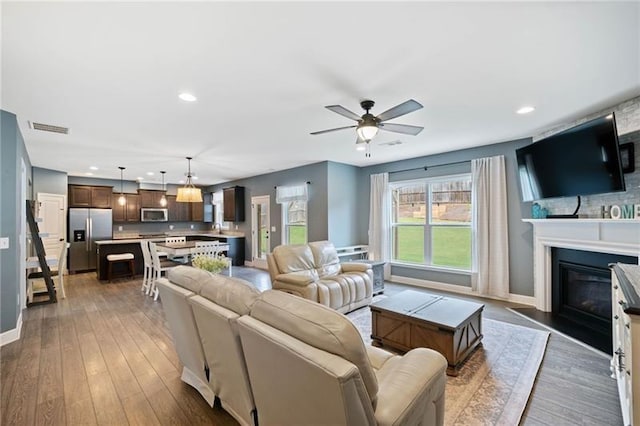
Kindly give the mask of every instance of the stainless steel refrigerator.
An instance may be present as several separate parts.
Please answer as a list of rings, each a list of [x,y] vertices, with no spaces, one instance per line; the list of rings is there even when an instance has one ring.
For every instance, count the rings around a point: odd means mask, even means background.
[[[68,269],[72,272],[96,269],[97,257],[97,249],[95,241],[112,239],[112,209],[106,209],[76,208],[70,208],[68,229],[70,246],[69,250]]]

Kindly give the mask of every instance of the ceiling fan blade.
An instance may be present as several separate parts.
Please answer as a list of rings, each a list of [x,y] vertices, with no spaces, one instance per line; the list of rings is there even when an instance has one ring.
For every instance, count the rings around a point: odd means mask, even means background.
[[[413,135],[419,134],[424,128],[419,126],[408,125],[391,123],[380,123],[378,127],[382,130],[398,133]]]
[[[361,121],[361,117],[356,114],[353,112],[345,108],[340,105],[330,105],[324,107],[328,109],[347,118],[357,121]]]
[[[353,126],[348,126],[336,128],[320,131],[312,132],[309,134],[314,135],[322,134],[335,131],[353,128],[357,127],[357,125],[351,125]]]
[[[377,116],[378,119],[383,122],[409,113],[417,110],[423,108],[423,106],[415,100],[411,99],[396,106],[382,113]]]

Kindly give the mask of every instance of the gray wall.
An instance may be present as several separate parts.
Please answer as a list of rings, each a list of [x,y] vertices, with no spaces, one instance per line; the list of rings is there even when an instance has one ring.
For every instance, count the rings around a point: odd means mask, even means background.
[[[245,253],[246,259],[251,259],[251,197],[270,195],[270,214],[271,226],[276,226],[276,232],[271,232],[270,244],[272,249],[276,246],[281,244],[282,238],[281,228],[282,222],[282,215],[281,206],[275,202],[275,187],[301,184],[305,182],[310,182],[309,188],[308,217],[308,241],[324,240],[328,239],[328,207],[327,184],[328,162],[321,162],[305,166],[228,182],[209,187],[208,191],[214,192],[230,186],[245,186],[245,206],[246,210],[245,221],[233,224],[232,229],[244,233],[246,237],[245,244]]]
[[[509,242],[510,250],[510,292],[533,297],[533,275],[532,230],[530,225],[522,222],[522,217],[530,217],[531,203],[521,203],[517,180],[515,150],[530,143],[531,139],[524,139],[406,160],[376,165],[360,169],[358,179],[358,203],[363,215],[369,211],[370,175],[385,172],[390,172],[390,181],[395,181],[423,177],[461,173],[470,171],[470,163],[471,159],[501,155],[505,155],[507,178]],[[470,287],[470,275],[405,267],[393,266],[391,274],[405,277]],[[368,220],[359,222],[358,232],[360,241],[367,241],[368,229]],[[425,170],[398,172],[407,169],[422,168],[426,166],[433,166]],[[438,165],[459,162],[465,163],[441,167],[432,167]]]
[[[10,249],[0,250],[0,332],[5,332],[16,328],[18,318],[20,314],[19,286],[20,282],[19,275],[25,272],[20,270],[20,257],[18,240],[22,215],[21,190],[21,162],[24,158],[27,175],[30,179],[32,167],[14,114],[4,111],[0,111],[0,163],[1,167],[0,192],[0,236],[9,237]],[[30,186],[27,190],[27,198],[32,199],[32,191]]]
[[[64,172],[53,170],[36,167],[33,167],[33,188],[34,198],[37,198],[37,193],[63,194],[66,195],[68,190],[67,187],[67,174]]]
[[[597,218],[601,216],[601,205],[640,204],[640,96],[622,103],[582,118],[564,123],[540,134],[535,136],[533,140],[538,140],[549,136],[592,119],[614,112],[615,113],[620,145],[628,142],[634,143],[636,172],[629,174],[625,174],[626,192],[582,196],[582,203],[579,213],[582,216]],[[553,214],[571,214],[576,208],[576,197],[565,197],[561,198],[543,200],[538,202],[542,206],[547,208]]]
[[[361,240],[358,234],[358,225],[363,222],[368,223],[368,210],[361,208],[355,201],[358,196],[358,168],[353,166],[334,162],[328,162],[328,204],[328,239],[337,247],[368,243],[367,239]]]

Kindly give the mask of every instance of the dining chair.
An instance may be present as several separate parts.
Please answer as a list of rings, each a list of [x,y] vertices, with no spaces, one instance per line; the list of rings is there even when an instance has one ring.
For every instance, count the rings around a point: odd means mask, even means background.
[[[51,278],[58,277],[58,287],[62,298],[66,297],[64,286],[64,272],[66,265],[67,253],[70,243],[64,242],[59,254],[57,265],[56,267],[50,270]],[[29,274],[27,278],[27,303],[33,302],[34,286],[40,279],[44,285],[44,276],[42,271],[37,271]],[[40,285],[38,290],[42,289]]]
[[[166,237],[165,239],[165,243],[169,244],[174,243],[185,243],[186,241],[186,237],[182,236],[183,237]]]
[[[180,236],[174,237],[165,237],[165,244],[182,244],[186,243],[186,237],[184,236],[178,237]],[[158,252],[159,256],[161,257],[165,256],[169,259],[182,259],[180,260],[183,264],[184,263],[188,262],[189,258],[189,256],[173,256],[163,252]]]
[[[192,251],[192,256],[200,255],[204,255],[211,258],[219,256],[223,251],[228,250],[228,244],[222,244],[218,241],[195,241],[195,247]],[[232,276],[232,259],[227,257],[228,265],[229,276]]]
[[[195,247],[192,251],[192,256],[201,255],[206,256],[211,258],[215,257],[218,253],[219,241],[195,241]]]
[[[149,241],[143,239],[140,243],[142,251],[144,264],[143,280],[141,290],[145,292],[145,294],[149,294],[151,283],[153,271],[153,262],[149,246]]]
[[[149,250],[151,255],[152,263],[151,279],[149,284],[149,288],[147,294],[152,295],[156,301],[158,297],[158,290],[155,283],[162,275],[162,273],[167,271],[173,268],[184,264],[171,260],[160,260],[160,257],[158,255],[157,247],[156,243],[149,241]]]

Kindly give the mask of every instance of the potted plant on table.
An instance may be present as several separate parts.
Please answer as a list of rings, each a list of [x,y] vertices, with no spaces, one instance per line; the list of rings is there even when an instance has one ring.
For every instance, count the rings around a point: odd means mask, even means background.
[[[219,273],[229,265],[229,260],[223,255],[213,257],[202,255],[196,255],[192,260],[192,265],[197,268],[205,270],[211,273]]]

